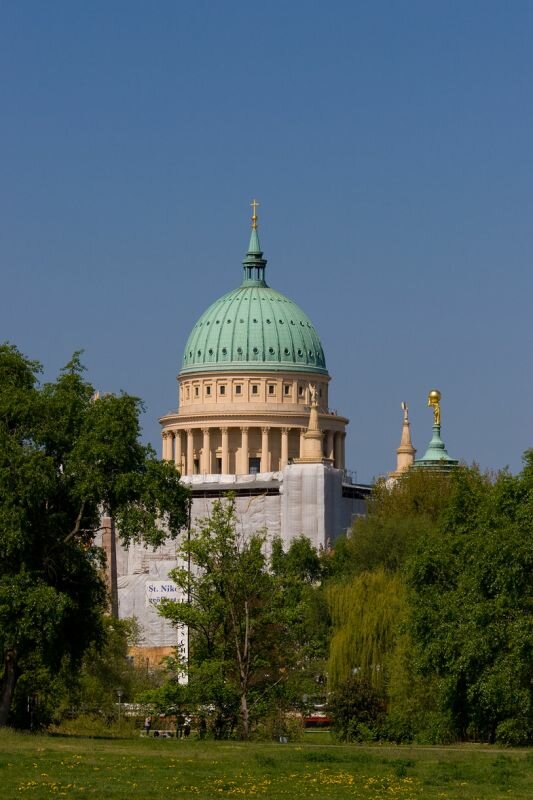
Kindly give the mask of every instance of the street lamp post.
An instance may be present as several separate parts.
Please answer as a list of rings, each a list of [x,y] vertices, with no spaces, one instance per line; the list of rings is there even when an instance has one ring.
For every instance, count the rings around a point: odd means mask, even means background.
[[[118,698],[118,722],[120,726],[121,720],[121,700],[124,693],[122,689],[123,688],[118,688],[116,691]]]

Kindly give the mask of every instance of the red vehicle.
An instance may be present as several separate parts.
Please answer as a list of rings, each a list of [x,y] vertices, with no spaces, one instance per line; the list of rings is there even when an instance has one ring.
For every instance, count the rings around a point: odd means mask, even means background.
[[[326,711],[314,711],[303,717],[304,727],[306,728],[329,728],[333,721],[332,719]]]

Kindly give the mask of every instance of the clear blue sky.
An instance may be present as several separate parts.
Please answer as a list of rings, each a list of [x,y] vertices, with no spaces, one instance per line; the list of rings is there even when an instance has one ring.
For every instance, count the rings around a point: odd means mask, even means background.
[[[332,377],[332,406],[350,418],[346,458],[362,481],[393,468],[401,429],[401,400],[410,404],[414,443],[422,456],[431,434],[431,412],[425,406],[427,391],[435,385],[443,391],[443,436],[451,456],[492,468],[520,469],[522,451],[533,444],[533,314],[533,2],[454,1],[352,2],[136,2],[129,0],[35,2],[0,0],[0,335],[43,363],[52,378],[74,350],[83,348],[90,378],[100,390],[133,392],[146,400],[145,435],[159,450],[158,416],[177,406],[176,377],[188,331],[208,304],[240,282],[253,195],[260,199],[260,232],[270,285],[292,297],[309,314],[321,336]]]

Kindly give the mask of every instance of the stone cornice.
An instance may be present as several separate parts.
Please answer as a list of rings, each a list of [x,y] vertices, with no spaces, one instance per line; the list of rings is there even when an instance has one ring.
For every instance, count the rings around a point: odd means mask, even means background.
[[[219,427],[229,425],[233,427],[260,427],[267,424],[277,428],[285,427],[292,428],[307,428],[310,416],[304,411],[297,413],[269,413],[265,411],[253,414],[240,411],[228,411],[215,414],[168,414],[160,418],[160,423],[164,429],[169,428],[193,428]],[[349,420],[343,416],[319,413],[320,426],[322,430],[330,429],[343,431]]]
[[[243,367],[242,370],[233,366],[230,368],[216,371],[212,370],[189,372],[180,372],[177,377],[178,382],[199,380],[204,381],[207,379],[220,380],[224,379],[228,380],[235,379],[264,379],[270,377],[277,379],[282,378],[287,380],[287,382],[295,380],[301,381],[307,379],[310,384],[319,380],[327,383],[331,381],[331,376],[326,372],[309,371],[303,368],[300,370],[295,369],[291,370],[285,368],[275,369],[268,367],[264,369],[258,368],[252,369]]]

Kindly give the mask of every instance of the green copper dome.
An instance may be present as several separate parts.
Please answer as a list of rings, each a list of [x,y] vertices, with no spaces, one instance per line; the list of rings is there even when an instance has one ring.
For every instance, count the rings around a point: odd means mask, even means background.
[[[243,263],[244,277],[242,284],[213,303],[198,320],[189,337],[184,352],[181,374],[217,371],[288,371],[327,374],[324,352],[316,331],[306,314],[290,299],[267,286],[264,277],[266,262],[261,251],[254,218],[248,253]]]

